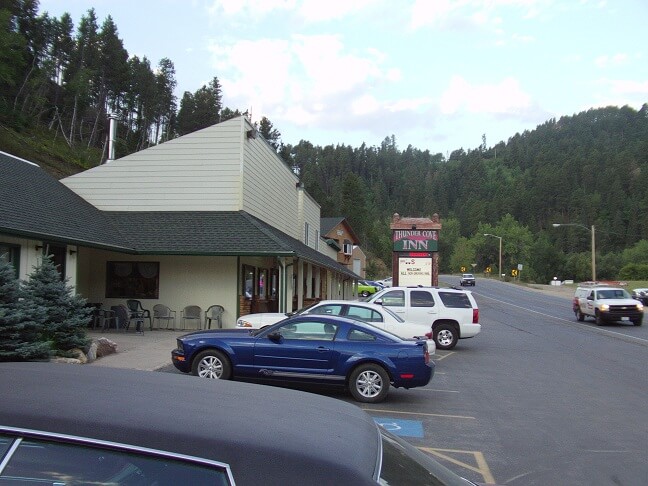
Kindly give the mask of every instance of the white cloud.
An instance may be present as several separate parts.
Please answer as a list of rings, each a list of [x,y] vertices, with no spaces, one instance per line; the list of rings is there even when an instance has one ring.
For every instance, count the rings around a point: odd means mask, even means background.
[[[385,55],[376,49],[365,49],[351,53],[338,35],[319,35],[313,36],[295,35],[286,40],[268,39],[252,41],[241,41],[230,45],[212,44],[210,50],[214,57],[214,66],[228,99],[226,104],[233,102],[237,106],[252,107],[255,119],[272,112],[277,113],[295,123],[306,123],[322,116],[324,112],[339,112],[341,107],[348,107],[352,112],[365,114],[379,110],[379,103],[370,92],[376,87],[386,83],[391,84],[402,79],[399,69],[383,66]]]
[[[595,65],[600,68],[606,68],[619,66],[624,64],[628,61],[629,57],[626,53],[619,53],[614,55],[604,55],[600,56],[595,59]]]
[[[242,41],[229,46],[213,45],[209,48],[216,60],[215,65],[223,88],[228,97],[238,101],[235,106],[252,107],[255,114],[263,109],[263,105],[280,103],[286,96],[285,90],[289,85],[289,74],[292,61],[289,42],[281,40],[264,39],[257,41]]]
[[[531,106],[531,97],[521,89],[517,80],[513,78],[507,78],[494,85],[472,85],[462,77],[454,75],[450,81],[450,84],[441,97],[440,106],[442,112],[449,115],[460,112],[501,114],[511,114],[528,110]]]
[[[366,7],[376,3],[376,0],[304,0],[299,8],[299,13],[306,21],[313,22],[317,22],[326,21],[343,18],[351,14],[362,10]]]
[[[648,81],[622,80],[611,80],[607,82],[610,86],[612,92],[616,94],[628,94],[633,95],[635,94],[648,95]]]
[[[222,13],[226,15],[251,14],[255,16],[262,16],[276,10],[291,10],[295,8],[296,4],[296,0],[214,0],[206,10],[213,15],[218,15]]]
[[[410,26],[414,29],[430,25],[439,27],[459,23],[465,23],[467,19],[473,26],[497,26],[504,22],[497,12],[515,7],[522,11],[522,18],[528,19],[535,17],[548,6],[552,3],[551,0],[415,0],[411,10],[411,19]]]

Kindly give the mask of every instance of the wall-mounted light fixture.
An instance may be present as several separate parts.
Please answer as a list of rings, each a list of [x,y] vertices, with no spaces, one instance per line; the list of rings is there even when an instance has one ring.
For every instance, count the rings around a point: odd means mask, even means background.
[[[69,255],[71,256],[77,253],[77,250],[70,249],[69,251]]]
[[[41,251],[43,248],[43,246],[41,245],[36,245],[35,248],[36,251]]]
[[[253,128],[254,129],[247,130],[246,135],[248,139],[256,139],[257,137],[257,130]]]

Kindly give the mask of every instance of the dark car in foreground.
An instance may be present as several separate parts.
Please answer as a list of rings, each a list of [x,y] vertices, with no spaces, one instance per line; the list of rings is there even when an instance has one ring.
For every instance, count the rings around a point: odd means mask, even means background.
[[[417,449],[379,427],[369,415],[354,405],[330,398],[293,390],[217,380],[198,380],[172,374],[53,363],[0,363],[0,484],[33,484],[68,485],[95,484],[152,486],[183,484],[192,485],[311,485],[315,484],[464,485],[471,484]]]
[[[408,388],[420,387],[428,384],[433,374],[434,364],[430,359],[427,340],[405,340],[364,322],[341,317],[324,315],[304,315],[290,318],[260,330],[232,329],[205,330],[187,334],[177,339],[177,348],[172,351],[172,362],[178,370],[205,378],[257,380],[277,384],[312,384],[347,388],[355,399],[361,402],[376,403],[385,399],[390,386]]]

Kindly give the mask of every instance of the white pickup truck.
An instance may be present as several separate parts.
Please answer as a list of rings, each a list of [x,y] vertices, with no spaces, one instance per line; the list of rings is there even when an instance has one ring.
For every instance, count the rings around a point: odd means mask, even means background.
[[[581,286],[576,289],[573,301],[573,310],[578,321],[582,321],[587,317],[591,317],[595,319],[597,325],[602,325],[608,322],[631,322],[636,326],[641,326],[643,319],[643,304],[638,300],[632,299],[630,294],[625,289],[612,286],[593,285],[591,286]]]

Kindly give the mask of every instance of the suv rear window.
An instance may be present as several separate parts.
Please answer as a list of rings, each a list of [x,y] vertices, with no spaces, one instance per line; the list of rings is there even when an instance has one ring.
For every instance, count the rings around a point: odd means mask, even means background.
[[[453,308],[472,308],[471,302],[468,297],[465,293],[453,292],[446,292],[440,291],[439,296],[441,300],[446,307]]]
[[[421,291],[415,290],[417,291],[411,291],[410,297],[411,303],[411,307],[434,307],[435,303],[434,299],[431,293],[427,291]]]
[[[390,291],[382,295],[383,306],[392,306],[403,307],[405,304],[405,296],[403,290],[396,290]]]

